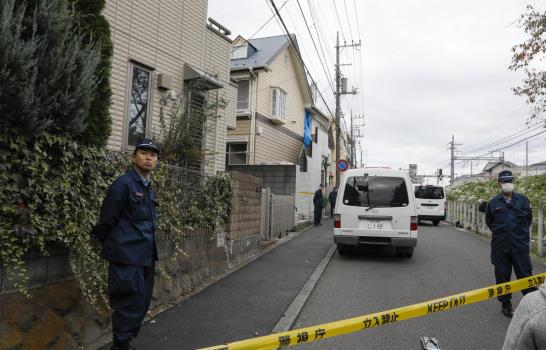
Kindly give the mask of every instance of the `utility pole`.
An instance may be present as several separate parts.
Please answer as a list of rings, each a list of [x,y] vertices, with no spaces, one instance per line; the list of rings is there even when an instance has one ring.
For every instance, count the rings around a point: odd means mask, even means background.
[[[505,153],[501,152],[499,157],[493,157],[491,154],[491,157],[473,157],[455,156],[455,146],[462,145],[455,143],[454,135],[452,135],[452,139],[450,143],[451,157],[451,168],[450,181],[450,185],[454,185],[454,164],[455,160],[470,161],[472,166],[472,161],[481,161],[479,160],[488,161],[497,161],[504,162],[504,154]],[[472,168],[471,171],[472,174]]]
[[[452,135],[452,139],[450,143],[451,155],[451,162],[450,181],[450,182],[451,187],[454,183],[454,171],[455,153],[455,146],[456,146],[455,142],[454,135]]]
[[[356,138],[362,138],[360,127],[365,125],[356,125],[356,120],[365,118],[363,115],[354,115],[351,109],[350,120],[350,148],[351,146],[350,155],[350,161],[351,167],[356,167],[357,162],[356,149]]]
[[[526,141],[526,156],[525,171],[525,175],[527,178],[528,174],[528,141]]]
[[[341,95],[352,94],[356,94],[357,92],[355,88],[350,92],[346,92],[346,80],[342,91],[341,87],[341,83],[340,54],[340,48],[357,47],[361,45],[361,42],[348,44],[344,43],[343,45],[340,45],[339,40],[339,32],[337,32],[336,39],[336,63],[335,68],[336,90],[335,94],[336,102],[335,118],[336,130],[336,162],[340,159],[341,131],[341,112],[340,101]],[[336,170],[336,186],[339,186],[340,180],[340,173]]]

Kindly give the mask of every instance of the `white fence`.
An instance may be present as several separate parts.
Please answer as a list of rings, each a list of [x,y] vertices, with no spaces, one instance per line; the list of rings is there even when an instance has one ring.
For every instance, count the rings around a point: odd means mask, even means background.
[[[449,223],[487,236],[491,236],[491,232],[488,228],[485,222],[485,214],[478,211],[478,203],[455,201],[449,201],[446,219]],[[533,224],[531,227],[531,249],[536,246],[538,256],[544,256],[544,211],[542,207],[537,209],[533,209]]]

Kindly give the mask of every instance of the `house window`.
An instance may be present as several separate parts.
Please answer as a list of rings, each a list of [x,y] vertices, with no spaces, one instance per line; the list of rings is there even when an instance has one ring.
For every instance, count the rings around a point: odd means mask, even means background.
[[[249,96],[250,96],[249,92],[250,84],[249,80],[239,80],[237,83],[238,87],[237,96],[237,111],[238,113],[242,112],[249,111]]]
[[[286,92],[279,88],[273,88],[272,91],[272,116],[276,118],[282,119],[286,119],[286,102],[287,96]]]
[[[239,45],[233,46],[232,50],[231,59],[238,59],[247,58],[247,44],[242,44],[244,45]]]
[[[201,167],[203,154],[199,153],[203,150],[203,139],[206,117],[206,93],[199,91],[189,91],[189,100],[188,111],[189,115],[188,122],[188,126],[190,133],[190,144],[192,151],[185,161],[183,165],[185,167],[199,170]]]
[[[303,149],[301,150],[298,163],[299,163],[299,171],[302,172],[307,172],[308,170],[308,163],[307,159],[306,152],[305,148],[301,148]]]
[[[242,165],[247,164],[247,143],[227,143],[226,148],[226,165]]]
[[[129,101],[128,102],[126,121],[126,143],[130,146],[135,146],[140,139],[146,136],[149,109],[150,91],[151,71],[135,64],[131,63],[130,68],[131,81]]]

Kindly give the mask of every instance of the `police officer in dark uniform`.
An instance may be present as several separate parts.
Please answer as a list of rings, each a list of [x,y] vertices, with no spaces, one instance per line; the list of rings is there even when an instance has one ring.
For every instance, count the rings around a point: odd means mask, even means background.
[[[532,220],[532,213],[529,199],[525,195],[514,192],[514,177],[511,171],[505,170],[498,173],[498,183],[501,193],[490,200],[486,208],[486,224],[492,232],[491,251],[491,260],[494,266],[497,285],[511,280],[512,267],[518,279],[532,276],[532,265],[529,254],[530,227]],[[497,297],[502,304],[502,313],[508,317],[512,317],[513,311],[510,294]],[[522,291],[524,295],[537,289],[530,288]]]
[[[108,295],[112,310],[113,350],[123,350],[134,349],[129,342],[138,335],[142,322],[149,308],[154,284],[154,265],[158,258],[156,234],[157,227],[156,196],[151,186],[150,174],[157,164],[159,150],[150,139],[143,139],[136,145],[132,158],[134,168],[118,178],[112,184],[102,205],[99,224],[95,226],[93,233],[97,235],[102,244],[102,256],[109,261],[108,280]]]
[[[314,208],[314,225],[321,225],[322,214],[323,206],[323,188],[324,188],[322,184],[321,183],[319,189],[315,192],[313,200]]]

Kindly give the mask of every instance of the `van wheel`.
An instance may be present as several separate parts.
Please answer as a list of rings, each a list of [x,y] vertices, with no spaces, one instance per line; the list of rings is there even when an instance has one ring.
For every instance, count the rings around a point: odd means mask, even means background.
[[[432,222],[434,226],[438,226],[440,222],[440,220],[432,220]]]
[[[340,255],[347,255],[349,252],[349,247],[346,245],[341,244],[337,244],[337,248],[339,256]]]

